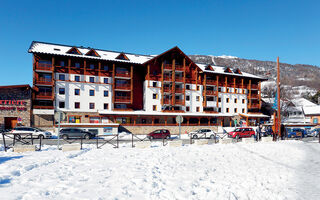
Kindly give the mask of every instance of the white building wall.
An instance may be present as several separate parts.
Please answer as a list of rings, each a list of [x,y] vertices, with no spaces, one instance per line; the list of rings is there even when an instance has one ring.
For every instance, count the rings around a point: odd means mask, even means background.
[[[199,108],[199,112],[203,112],[203,94],[202,96],[203,86],[201,85],[197,85],[199,86],[199,90],[197,90],[196,84],[188,84],[186,85],[190,85],[190,90],[186,90],[185,95],[187,96],[185,97],[190,96],[190,100],[188,102],[186,99],[186,106],[190,107],[190,111],[188,112],[197,112],[196,109],[198,106]],[[197,96],[199,96],[199,101],[197,101]]]
[[[84,75],[70,74],[66,74],[66,81],[62,81],[58,80],[59,74],[61,73],[56,73],[55,78],[56,76],[55,95],[55,105],[58,110],[68,111],[91,112],[96,112],[99,110],[104,110],[104,104],[107,103],[108,105],[108,110],[112,110],[112,95],[111,84],[103,84],[104,78],[108,78],[109,83],[111,83],[112,79],[111,77],[102,77],[94,76],[96,83],[89,83],[89,77],[93,76]],[[86,83],[80,82],[74,82],[74,76],[80,76],[80,81],[87,81]],[[64,100],[65,104],[65,108],[60,110],[59,106],[59,102]],[[59,92],[59,88],[65,88],[65,94],[60,96]],[[89,103],[95,103],[95,109],[89,109]],[[75,102],[80,102],[80,109],[75,109]],[[75,89],[80,89],[80,95],[75,95]],[[104,90],[108,91],[108,97],[104,97]],[[94,90],[94,96],[90,96],[89,91]]]
[[[247,113],[247,96],[244,94],[223,93],[219,93],[219,98],[221,98],[221,102],[219,102],[219,106],[221,109],[221,113],[235,114],[240,113]],[[227,108],[229,108],[229,112],[226,112]],[[237,108],[237,112],[234,111],[235,108]],[[237,103],[235,103],[235,99],[237,99]],[[229,97],[229,102],[227,102],[227,100]],[[244,98],[244,104],[242,101]],[[244,109],[244,112],[241,111]]]
[[[143,103],[145,112],[146,111],[153,111],[153,105],[155,105],[157,106],[157,110],[155,110],[161,112],[161,82],[159,81],[150,81],[149,86],[148,88],[148,81],[144,81],[143,94],[144,92]],[[157,94],[157,98],[155,99],[153,99],[153,94]],[[153,82],[157,83],[156,84],[156,87],[153,87]]]

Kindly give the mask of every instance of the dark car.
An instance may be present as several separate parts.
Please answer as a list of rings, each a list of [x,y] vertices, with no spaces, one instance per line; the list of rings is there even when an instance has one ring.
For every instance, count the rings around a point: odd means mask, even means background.
[[[293,138],[302,137],[302,138],[306,136],[306,134],[307,134],[305,130],[301,128],[294,128],[290,129],[287,129],[287,132],[288,138]]]
[[[148,134],[148,138],[151,140],[152,139],[165,139],[163,138],[169,139],[170,137],[170,131],[166,129],[158,129],[160,130],[156,130]]]
[[[95,134],[88,131],[83,130],[78,128],[65,128],[60,131],[60,137],[62,137],[64,139],[75,138],[79,138],[90,139],[95,137]]]

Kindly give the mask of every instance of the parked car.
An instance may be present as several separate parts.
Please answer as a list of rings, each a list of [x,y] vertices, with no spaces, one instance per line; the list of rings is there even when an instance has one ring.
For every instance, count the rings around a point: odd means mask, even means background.
[[[197,139],[201,137],[203,138],[207,138],[214,139],[216,135],[216,133],[209,129],[199,129],[195,131],[189,132],[188,136],[194,138],[192,139]]]
[[[235,130],[228,133],[228,137],[235,138],[240,138],[251,137],[255,137],[255,130],[254,132],[253,128],[243,127],[239,128],[236,128]]]
[[[317,128],[312,130],[308,132],[307,131],[307,136],[312,137],[319,137],[320,129],[320,128]]]
[[[97,135],[95,134],[85,130],[78,128],[65,128],[59,131],[61,132],[59,133],[60,137],[64,139],[75,138],[79,138],[90,139],[95,137]]]
[[[171,137],[170,132],[169,130],[165,129],[159,129],[154,131],[150,133],[149,133],[147,137],[151,140],[154,139],[165,139],[163,138],[169,139]]]
[[[294,128],[290,129],[291,128],[287,129],[287,134],[289,139],[290,138],[302,137],[302,138],[306,136],[306,131],[304,129],[300,128]]]
[[[15,134],[17,134],[19,138],[23,134],[31,133],[32,135],[37,137],[40,138],[44,139],[45,138],[51,138],[52,136],[53,135],[49,132],[38,128],[28,127],[16,127],[12,129],[10,133]]]

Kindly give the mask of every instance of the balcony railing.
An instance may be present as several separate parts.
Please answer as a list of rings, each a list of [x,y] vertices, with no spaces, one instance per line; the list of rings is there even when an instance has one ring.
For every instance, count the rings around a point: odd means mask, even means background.
[[[216,91],[211,90],[207,90],[206,93],[206,95],[216,95]]]
[[[175,65],[175,70],[182,71],[183,71],[184,68],[183,65]]]
[[[126,97],[116,96],[115,98],[115,102],[120,103],[118,102],[125,103],[130,103],[131,102],[131,98],[130,97]]]
[[[259,104],[252,104],[247,106],[249,107],[247,108],[252,109],[259,109],[260,108]]]
[[[52,85],[52,79],[44,78],[40,78],[36,80],[36,84],[45,85]]]
[[[176,106],[177,105],[183,105],[183,100],[177,99],[175,101]]]
[[[130,77],[130,75],[131,75],[129,71],[117,71],[115,74],[116,77]]]
[[[175,93],[183,93],[183,89],[181,88],[175,88]]]
[[[260,97],[256,94],[251,94],[251,97],[249,98],[254,99],[258,99]],[[249,97],[249,96],[248,95],[248,97]]]
[[[52,99],[53,97],[53,96],[52,92],[41,92],[37,94],[36,97],[38,99]]]
[[[52,69],[52,64],[44,63],[38,63],[36,67],[36,69],[41,70],[48,71],[52,71],[53,67]]]
[[[54,109],[54,106],[44,105],[33,105],[33,108],[36,109]]]
[[[175,80],[176,81],[183,82],[183,77],[179,77],[181,76],[177,77],[176,75]]]
[[[115,87],[115,89],[124,90],[131,90],[131,85],[129,84],[116,84]]]
[[[171,99],[164,99],[163,102],[165,104],[171,104]]]
[[[164,92],[169,93],[173,92],[172,91],[172,88],[170,87],[164,87],[163,90],[164,88]]]
[[[164,76],[163,79],[164,77],[164,81],[172,81],[172,76]]]
[[[256,90],[258,89],[258,85],[251,85],[251,89]]]
[[[164,67],[165,68],[163,69],[172,70],[172,64],[165,64]]]
[[[206,84],[209,85],[216,85],[216,81],[214,80],[206,80]]]

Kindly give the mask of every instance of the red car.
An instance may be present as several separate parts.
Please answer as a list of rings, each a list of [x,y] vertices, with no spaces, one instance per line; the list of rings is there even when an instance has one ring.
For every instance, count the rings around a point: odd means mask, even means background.
[[[158,129],[160,130],[156,130],[148,134],[148,138],[151,139],[161,139],[165,138],[168,139],[170,138],[170,134],[169,130],[165,129]]]
[[[255,137],[255,132],[252,128],[244,127],[242,128],[237,128],[233,131],[228,133],[228,136],[232,138],[240,138],[251,137]]]

